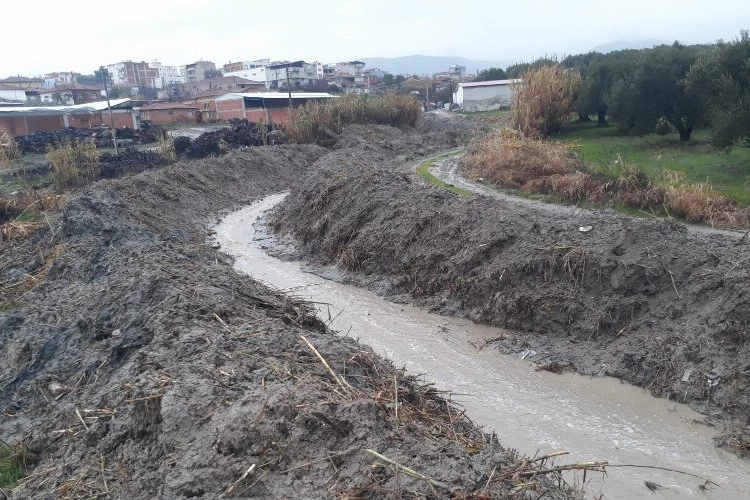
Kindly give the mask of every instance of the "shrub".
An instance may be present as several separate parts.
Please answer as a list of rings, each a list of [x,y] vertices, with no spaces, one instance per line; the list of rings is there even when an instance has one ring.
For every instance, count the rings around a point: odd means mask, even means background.
[[[46,155],[50,165],[55,184],[58,188],[63,189],[80,186],[96,180],[99,176],[99,155],[94,144],[90,142],[69,142],[51,150]]]
[[[311,143],[330,144],[347,124],[374,124],[389,125],[401,128],[415,125],[421,111],[419,103],[411,96],[388,94],[384,96],[373,96],[350,94],[321,102],[310,102],[292,111],[292,120],[286,134],[298,143]]]
[[[574,110],[576,94],[582,83],[581,77],[577,72],[565,70],[559,65],[541,67],[527,70],[522,76],[522,82],[513,85],[513,93],[511,115],[514,127],[525,135],[533,137],[546,137],[559,131]]]

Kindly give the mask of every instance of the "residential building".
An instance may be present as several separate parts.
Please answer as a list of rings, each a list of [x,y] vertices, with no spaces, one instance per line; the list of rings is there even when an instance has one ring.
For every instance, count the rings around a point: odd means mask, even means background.
[[[450,74],[457,79],[465,78],[466,74],[466,68],[465,66],[455,65],[450,65],[448,73]]]
[[[224,76],[220,77],[187,82],[177,86],[178,94],[184,97],[189,97],[202,92],[210,90],[216,90],[228,92],[240,92],[248,89],[261,90],[265,90],[266,86],[264,82],[258,82],[235,76]]]
[[[9,84],[0,83],[0,102],[4,102],[25,103],[27,99],[26,92],[23,88],[18,87],[14,85],[7,85]]]
[[[203,122],[210,121],[226,120],[235,118],[248,120],[254,122],[262,121],[275,124],[289,124],[291,117],[291,111],[289,107],[289,94],[285,92],[259,92],[257,93],[230,93],[215,99],[211,112],[201,110]],[[300,106],[310,101],[323,101],[334,97],[327,93],[291,92],[292,106]]]
[[[223,70],[222,72],[225,76],[229,73],[242,72],[240,71],[261,68],[270,65],[270,59],[261,59],[259,60],[251,61],[247,61],[231,62],[223,65]]]
[[[200,115],[198,110],[198,106],[194,104],[174,103],[155,103],[138,108],[138,114],[140,119],[150,121],[159,125],[169,125],[177,123],[198,123]]]
[[[36,89],[43,88],[45,80],[42,78],[16,76],[14,77],[10,77],[0,80],[0,84],[5,84],[14,86],[19,88],[28,89]]]
[[[80,73],[72,72],[55,72],[51,73],[47,73],[44,75],[45,83],[45,88],[66,84],[71,84],[76,83],[77,77],[81,75]],[[49,85],[50,82],[53,85]]]
[[[482,111],[495,110],[505,108],[510,108],[513,94],[513,85],[521,82],[520,78],[513,80],[499,80],[479,82],[469,82],[459,83],[453,97],[453,102],[466,111]]]
[[[157,71],[157,75],[154,81],[154,87],[158,89],[163,89],[169,86],[184,83],[184,78],[179,67],[177,66],[172,66],[164,65],[158,61],[153,61],[148,65]]]
[[[154,87],[158,74],[158,69],[150,67],[149,63],[143,62],[125,61],[105,66],[109,72],[113,84],[117,86],[144,87]]]
[[[365,62],[355,61],[349,61],[345,62],[339,62],[335,64],[335,76],[361,76],[365,66]]]
[[[245,69],[237,71],[224,73],[224,77],[237,77],[260,84],[263,84],[266,88],[270,87],[267,76],[267,70],[266,66],[260,66],[260,67]]]
[[[266,71],[266,80],[270,89],[286,89],[289,84],[293,88],[312,86],[316,86],[321,78],[319,75],[319,67],[322,73],[322,65],[316,62],[311,64],[303,61],[296,61],[292,62],[280,62],[267,66]]]
[[[100,101],[106,95],[104,89],[100,86],[77,84],[62,84],[51,88],[38,90],[33,98],[37,99],[41,104],[62,105],[70,105],[90,103]],[[28,91],[27,94],[32,94]]]
[[[184,78],[185,83],[198,81],[206,79],[206,73],[207,71],[211,72],[216,71],[216,67],[214,63],[209,61],[198,61],[181,67],[181,73]]]

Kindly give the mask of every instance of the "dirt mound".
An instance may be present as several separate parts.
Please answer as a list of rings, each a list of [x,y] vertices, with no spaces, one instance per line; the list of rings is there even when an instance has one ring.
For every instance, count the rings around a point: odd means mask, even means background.
[[[278,145],[283,144],[283,138],[279,130],[270,125],[265,125],[259,128],[258,124],[244,120],[232,120],[230,127],[206,132],[193,140],[183,137],[174,145],[178,154],[183,154],[189,158],[203,158],[213,155],[223,154],[232,149],[251,146],[261,146],[265,144]]]
[[[45,132],[39,131],[29,135],[16,137],[16,142],[19,148],[22,153],[30,153],[43,154],[47,152],[49,148],[62,143],[77,140],[83,140],[91,138],[92,134],[92,130],[86,129],[66,128],[59,131]]]
[[[571,363],[582,373],[615,376],[651,390],[654,394],[690,403],[708,414],[737,418],[745,426],[750,412],[750,352],[747,327],[750,322],[750,243],[720,235],[690,235],[683,226],[669,222],[634,219],[605,211],[555,217],[550,213],[480,197],[462,198],[423,185],[415,176],[378,162],[350,162],[344,150],[322,158],[270,219],[275,230],[295,236],[307,256],[335,263],[352,272],[351,279],[399,300],[411,300],[434,311],[468,317],[474,321],[528,332],[522,344],[510,342],[501,348],[516,352],[528,347],[547,356],[546,362]]]
[[[111,131],[108,127],[104,126],[93,129],[79,129],[71,127],[56,131],[39,131],[29,135],[16,137],[16,142],[22,153],[30,153],[43,154],[49,151],[49,149],[71,141],[91,140],[99,147],[112,147]],[[144,144],[156,142],[165,134],[164,129],[160,126],[144,122],[139,129],[133,129],[128,127],[117,129],[117,135],[118,143],[128,144]]]
[[[503,450],[493,437],[481,434],[434,392],[398,371],[352,339],[334,336],[310,314],[309,306],[233,271],[227,257],[206,245],[208,218],[293,185],[326,150],[312,146],[259,147],[188,165],[177,165],[87,187],[71,199],[61,217],[33,239],[38,255],[29,258],[29,247],[9,248],[3,256],[36,277],[33,286],[9,311],[0,315],[0,433],[6,442],[22,441],[31,474],[14,495],[19,498],[112,496],[118,498],[256,497],[399,496],[413,491],[438,497],[484,491],[497,498],[534,476],[515,454]],[[517,491],[537,497],[551,491],[563,499],[573,495],[542,476]],[[426,475],[431,483],[394,470],[387,458]]]
[[[132,148],[128,148],[116,154],[105,153],[99,156],[99,163],[100,177],[109,179],[121,176],[127,173],[137,173],[154,168],[169,165],[168,159],[154,151],[143,151]]]

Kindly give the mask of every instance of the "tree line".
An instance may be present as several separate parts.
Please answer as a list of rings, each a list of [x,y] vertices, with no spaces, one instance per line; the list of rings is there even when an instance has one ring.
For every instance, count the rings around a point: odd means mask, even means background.
[[[569,56],[560,61],[545,58],[529,63],[519,63],[505,69],[493,68],[480,72],[478,80],[522,78],[528,71],[550,66],[557,66],[580,75],[581,82],[574,96],[573,106],[582,121],[594,116],[600,125],[605,126],[611,122],[624,131],[641,134],[650,132],[665,133],[676,130],[681,140],[688,141],[696,127],[710,127],[714,145],[725,147],[750,136],[750,32],[743,30],[738,38],[728,42],[722,41],[708,45],[684,45],[677,42],[648,49],[615,51],[605,54],[594,52]]]

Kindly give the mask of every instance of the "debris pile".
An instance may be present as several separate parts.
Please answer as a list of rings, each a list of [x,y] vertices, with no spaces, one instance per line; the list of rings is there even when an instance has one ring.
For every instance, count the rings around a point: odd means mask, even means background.
[[[230,121],[230,127],[207,132],[202,134],[194,140],[181,136],[179,144],[175,140],[175,149],[178,154],[183,154],[189,158],[203,158],[213,155],[224,154],[231,150],[243,147],[284,144],[281,129],[270,125],[260,125],[244,119]]]

